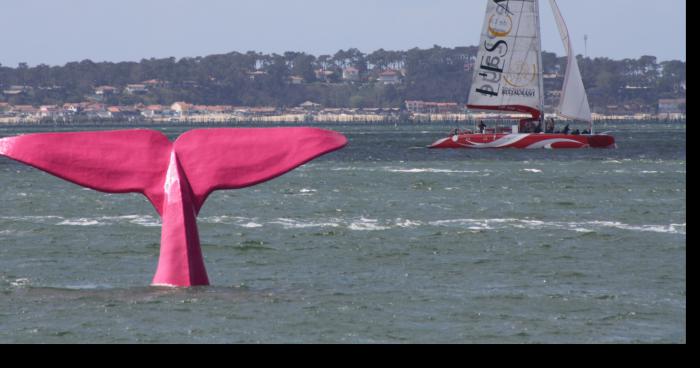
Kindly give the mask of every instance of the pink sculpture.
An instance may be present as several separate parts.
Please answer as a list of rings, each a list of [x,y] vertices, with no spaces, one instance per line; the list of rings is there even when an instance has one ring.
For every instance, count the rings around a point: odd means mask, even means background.
[[[271,129],[214,129],[189,131],[172,143],[161,132],[149,130],[133,130],[102,132],[58,133],[34,134],[0,139],[0,154],[47,172],[63,179],[98,191],[110,193],[143,193],[163,219],[159,265],[152,285],[181,287],[206,286],[209,282],[201,251],[196,218],[206,199],[213,191],[250,187],[273,179],[322,155],[344,147],[348,140],[337,132],[311,128],[275,128]]]

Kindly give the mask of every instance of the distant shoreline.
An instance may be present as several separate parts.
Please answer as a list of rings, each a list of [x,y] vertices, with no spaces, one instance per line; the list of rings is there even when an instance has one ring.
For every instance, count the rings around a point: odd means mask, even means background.
[[[480,120],[501,122],[500,125],[508,125],[511,121],[504,119],[469,119],[465,120],[447,119],[438,119],[427,121],[423,121],[411,119],[396,120],[350,121],[319,120],[307,121],[278,120],[272,121],[255,120],[251,119],[247,120],[224,121],[220,120],[203,120],[193,121],[187,120],[170,122],[160,121],[102,119],[75,121],[53,121],[49,120],[33,121],[27,121],[23,120],[10,122],[4,121],[0,117],[0,128],[5,127],[118,127],[135,127],[139,128],[160,127],[225,127],[248,126],[309,126],[322,125],[326,126],[341,125],[375,125],[379,126],[386,125],[421,125],[425,126],[458,124],[462,126],[469,126]],[[638,124],[642,123],[659,124],[687,124],[687,119],[669,119],[654,117],[635,118],[631,117],[607,117],[594,120],[595,124],[617,123],[622,124]],[[582,121],[574,124],[586,125]],[[568,122],[564,120],[558,120],[559,123]]]

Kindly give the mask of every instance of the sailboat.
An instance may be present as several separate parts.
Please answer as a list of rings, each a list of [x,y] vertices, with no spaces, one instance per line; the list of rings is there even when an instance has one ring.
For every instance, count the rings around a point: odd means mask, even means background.
[[[554,121],[544,122],[544,101],[543,72],[539,9],[539,0],[488,0],[485,19],[467,107],[472,111],[479,111],[530,114],[531,118],[520,120],[518,124],[507,127],[489,127],[482,123],[476,130],[455,133],[432,144],[429,148],[464,148],[475,149],[496,148],[547,149],[582,148],[616,148],[615,137],[605,134],[596,134],[588,99],[566,25],[555,0],[549,0],[566,52],[568,61],[559,106],[556,112],[558,117],[569,120],[588,122],[591,128],[583,134],[572,134],[567,127],[561,133],[555,129]]]

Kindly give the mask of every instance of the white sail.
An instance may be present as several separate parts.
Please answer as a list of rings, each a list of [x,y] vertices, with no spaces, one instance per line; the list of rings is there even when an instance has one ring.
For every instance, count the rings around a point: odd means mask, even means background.
[[[566,50],[568,62],[566,74],[562,91],[558,114],[563,117],[590,122],[592,122],[592,118],[589,103],[576,57],[571,42],[568,30],[555,0],[550,0],[550,2],[559,31]]]
[[[537,119],[542,113],[541,43],[539,27],[539,11],[538,0],[488,0],[485,19],[470,92],[468,108],[477,110],[515,111],[530,113]]]

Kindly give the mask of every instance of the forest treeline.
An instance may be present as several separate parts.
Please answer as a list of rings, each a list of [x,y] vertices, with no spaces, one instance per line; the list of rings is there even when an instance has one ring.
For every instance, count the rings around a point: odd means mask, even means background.
[[[144,59],[139,62],[95,62],[88,60],[57,66],[40,65],[29,67],[25,62],[13,67],[0,65],[0,101],[14,104],[48,105],[83,101],[96,98],[96,87],[113,86],[115,93],[105,93],[98,97],[109,105],[154,104],[169,104],[179,101],[211,105],[266,106],[290,107],[310,100],[328,107],[402,107],[405,100],[416,100],[466,103],[478,47],[464,47],[448,48],[435,46],[428,49],[415,48],[407,51],[389,51],[382,49],[366,54],[357,49],[341,50],[333,55],[313,55],[301,52],[286,52],[282,54],[244,53],[234,52],[203,57]],[[686,63],[679,60],[660,62],[653,56],[643,56],[638,59],[583,58],[579,56],[580,66],[593,110],[601,110],[608,106],[628,104],[643,110],[655,107],[662,98],[685,97]],[[543,60],[547,91],[560,89],[567,58],[545,51]],[[151,81],[148,88],[137,93],[124,93],[126,86]],[[394,79],[387,81],[381,75],[393,72]]]

